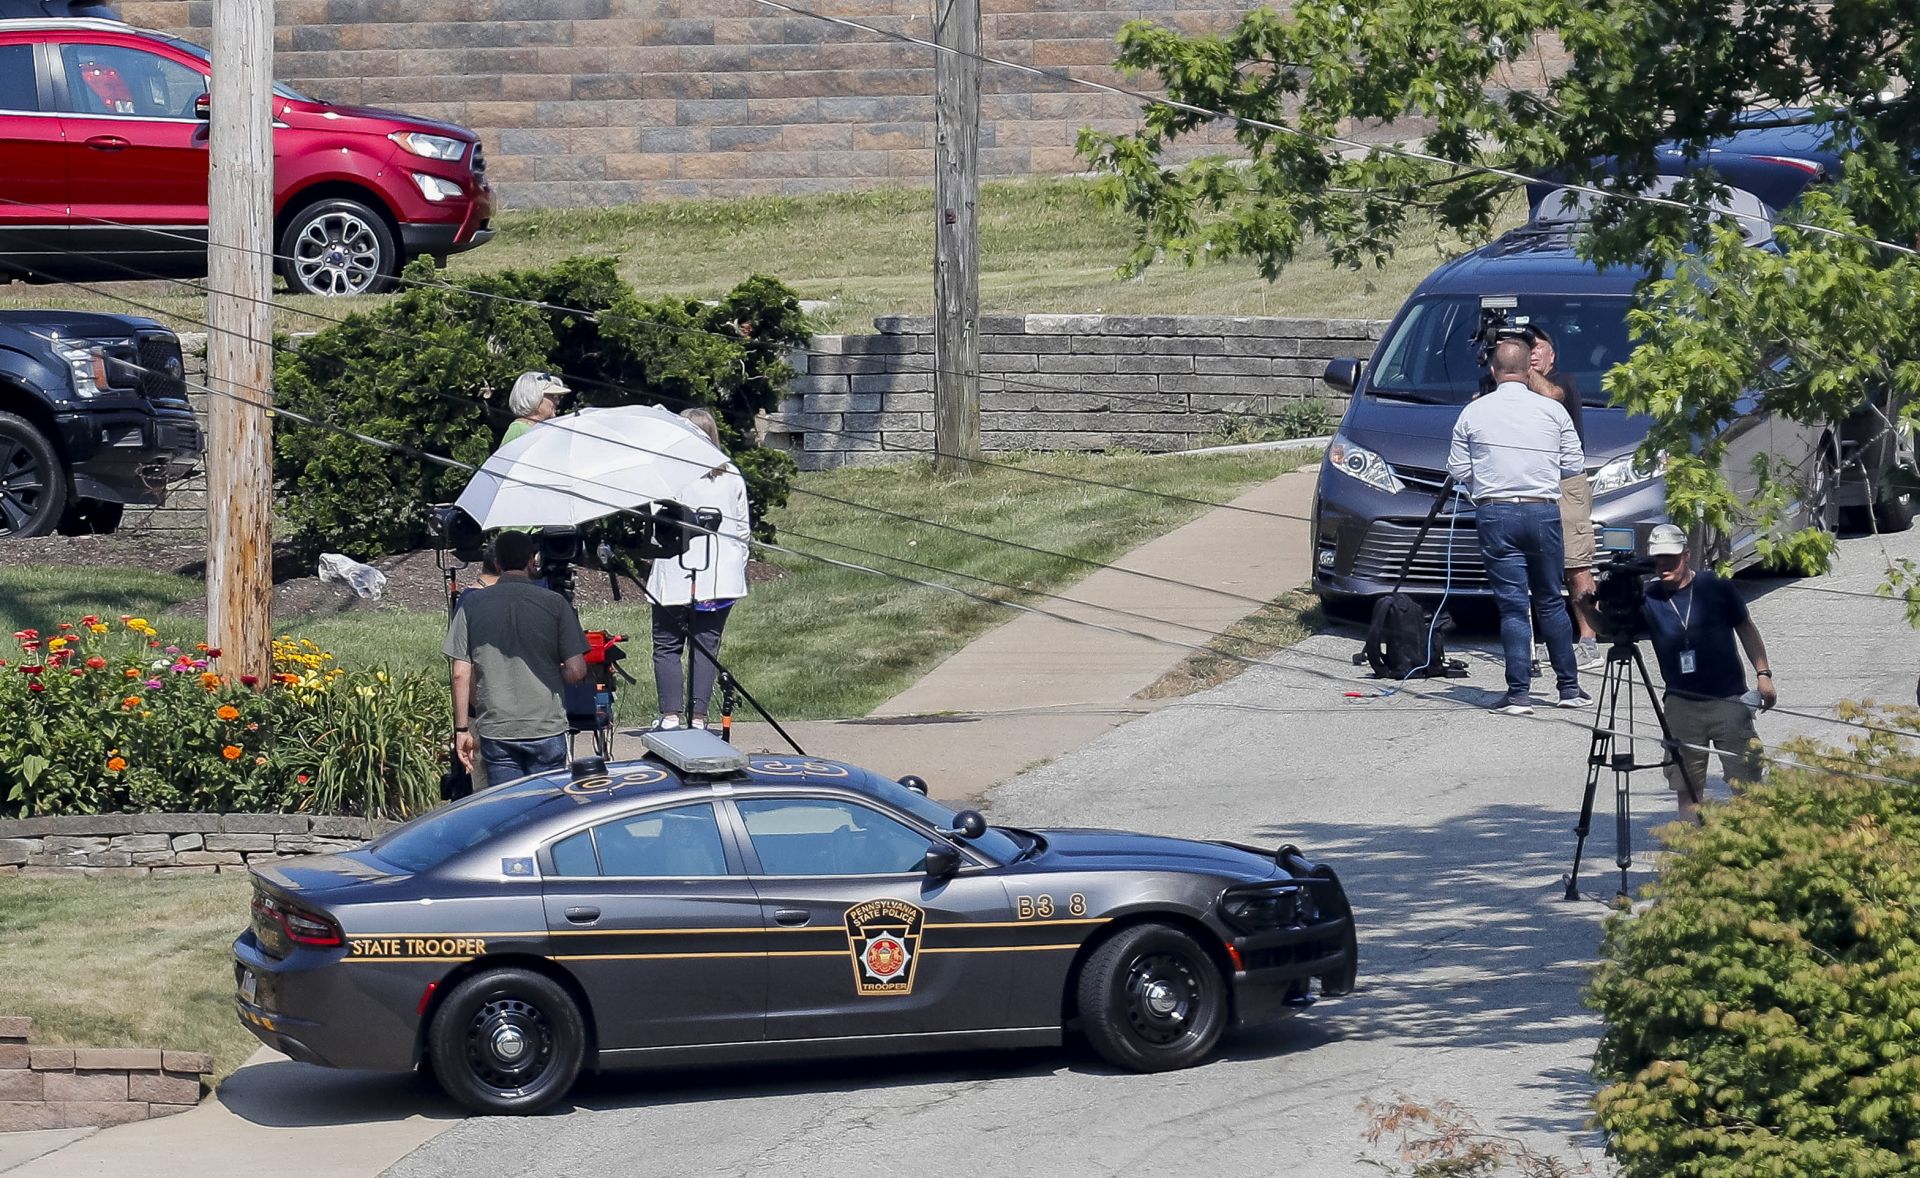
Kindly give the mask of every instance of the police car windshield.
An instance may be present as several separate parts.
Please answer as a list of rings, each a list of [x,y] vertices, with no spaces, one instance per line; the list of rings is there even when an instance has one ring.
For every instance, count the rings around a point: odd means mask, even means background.
[[[1377,358],[1367,376],[1368,392],[1388,398],[1463,405],[1479,393],[1481,375],[1474,338],[1480,322],[1480,297],[1473,295],[1440,295],[1421,299],[1410,305],[1376,353]],[[1601,383],[1606,372],[1626,359],[1633,348],[1625,322],[1629,299],[1615,296],[1521,295],[1511,319],[1543,325],[1555,343],[1558,371],[1574,380],[1584,405],[1602,407],[1610,403]]]
[[[871,779],[869,788],[884,802],[940,830],[954,829],[956,811],[913,790],[875,775]],[[1024,843],[1002,829],[990,826],[979,839],[965,840],[968,845],[999,864],[1012,863],[1021,855]]]
[[[572,804],[552,780],[539,778],[484,790],[454,805],[441,808],[399,827],[371,843],[366,850],[383,861],[412,874],[427,871],[494,836],[514,830],[535,820],[550,806]]]

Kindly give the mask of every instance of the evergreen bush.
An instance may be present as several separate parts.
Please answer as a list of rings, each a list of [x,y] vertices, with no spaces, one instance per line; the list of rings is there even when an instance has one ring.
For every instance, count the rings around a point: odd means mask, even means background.
[[[522,371],[552,371],[576,390],[570,408],[654,402],[674,411],[693,405],[708,407],[721,423],[722,438],[746,477],[756,530],[771,539],[766,513],[784,503],[795,467],[789,456],[754,445],[755,415],[775,409],[793,372],[784,357],[809,339],[809,326],[792,291],[775,279],[756,275],[713,303],[677,298],[643,300],[618,276],[612,258],[574,258],[544,270],[513,270],[464,279],[462,288],[440,283],[428,260],[417,261],[406,274],[424,283],[308,339],[276,361],[276,402],[280,407],[412,448],[480,465],[512,419],[505,396]],[[275,479],[281,517],[303,556],[335,550],[362,558],[417,548],[427,539],[427,504],[457,499],[469,472],[375,447],[340,433],[283,420],[275,432]]]
[[[1645,912],[1612,917],[1589,1001],[1606,1019],[1595,1068],[1607,1085],[1595,1101],[1600,1123],[1626,1178],[1711,1178],[1731,1174],[1857,1178],[1920,1172],[1920,793],[1920,760],[1909,738],[1875,734],[1844,748],[1798,746],[1793,758],[1810,768],[1776,768],[1771,779],[1728,805],[1709,808],[1705,825],[1677,833]]]

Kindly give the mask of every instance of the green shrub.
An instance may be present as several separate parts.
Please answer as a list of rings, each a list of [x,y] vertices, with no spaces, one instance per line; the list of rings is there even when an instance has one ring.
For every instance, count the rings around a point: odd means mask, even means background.
[[[1907,1174],[1920,1171],[1920,793],[1920,758],[1903,738],[1875,734],[1844,749],[1799,747],[1795,759],[1836,770],[1784,769],[1728,806],[1710,809],[1704,827],[1679,831],[1645,913],[1611,918],[1590,1000],[1606,1019],[1595,1068],[1608,1085],[1596,1098],[1599,1121],[1625,1176],[1761,1175],[1815,1177]],[[1886,783],[1846,776],[1847,772],[1890,778]]]
[[[714,410],[726,444],[745,474],[757,530],[769,539],[768,511],[783,502],[795,467],[788,456],[752,445],[754,416],[775,409],[793,372],[784,357],[809,339],[809,326],[792,291],[774,279],[755,276],[712,304],[686,299],[643,300],[617,276],[613,258],[580,258],[543,270],[506,271],[466,279],[467,290],[436,283],[412,287],[372,311],[357,313],[276,359],[276,403],[287,410],[348,426],[355,431],[475,465],[485,460],[512,419],[505,396],[523,370],[564,373],[576,391],[572,408],[655,401],[675,411],[694,403]],[[280,514],[304,555],[336,550],[362,558],[415,548],[426,540],[426,504],[454,500],[469,473],[373,447],[340,433],[287,423],[275,432],[275,475]],[[411,278],[433,281],[432,265],[423,259],[407,271]]]
[[[1288,402],[1274,413],[1232,416],[1208,444],[1226,445],[1291,440],[1323,436],[1332,433],[1340,418],[1325,401],[1310,397],[1301,400]]]
[[[153,811],[302,811],[404,818],[437,802],[446,707],[445,688],[424,676],[336,669],[331,656],[310,644],[286,638],[275,644],[276,675],[270,685],[236,683],[208,668],[217,651],[167,642],[144,618],[124,617],[117,625],[90,616],[45,635],[29,629],[14,635],[21,657],[0,661],[0,816]]]

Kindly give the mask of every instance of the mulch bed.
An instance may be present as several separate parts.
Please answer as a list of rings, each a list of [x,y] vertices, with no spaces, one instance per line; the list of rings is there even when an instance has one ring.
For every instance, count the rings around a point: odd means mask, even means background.
[[[431,548],[384,557],[369,562],[388,577],[380,600],[362,600],[344,585],[321,581],[312,565],[295,560],[284,548],[275,550],[273,612],[275,618],[395,610],[444,610],[446,601],[445,577]],[[198,578],[205,576],[205,544],[194,540],[163,540],[148,536],[51,536],[3,542],[0,553],[9,565],[140,568]],[[576,571],[576,604],[586,608],[614,601],[605,572],[583,568]],[[763,562],[749,561],[748,583],[761,584],[784,577],[785,571]],[[208,602],[204,596],[181,602],[165,611],[172,615],[205,616]],[[622,599],[629,603],[645,602],[641,590],[622,578]],[[478,565],[459,570],[461,586],[477,583]]]

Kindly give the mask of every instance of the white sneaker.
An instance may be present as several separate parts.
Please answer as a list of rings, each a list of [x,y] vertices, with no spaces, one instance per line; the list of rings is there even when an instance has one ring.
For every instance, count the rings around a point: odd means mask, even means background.
[[[692,718],[690,724],[691,728],[698,730],[705,730],[707,727],[707,722],[705,717],[699,717],[697,716]]]
[[[1523,698],[1517,697],[1508,697],[1501,703],[1490,710],[1496,715],[1517,716],[1532,715],[1534,711],[1530,703]]]
[[[1573,694],[1561,696],[1556,702],[1555,707],[1563,709],[1574,709],[1587,707],[1593,703],[1593,697],[1582,689],[1577,689]]]
[[[682,726],[680,717],[676,714],[663,714],[658,718],[653,726],[654,731],[676,730]]]
[[[1575,644],[1575,655],[1576,665],[1583,668],[1595,665],[1602,661],[1603,653],[1596,640],[1581,640]]]

